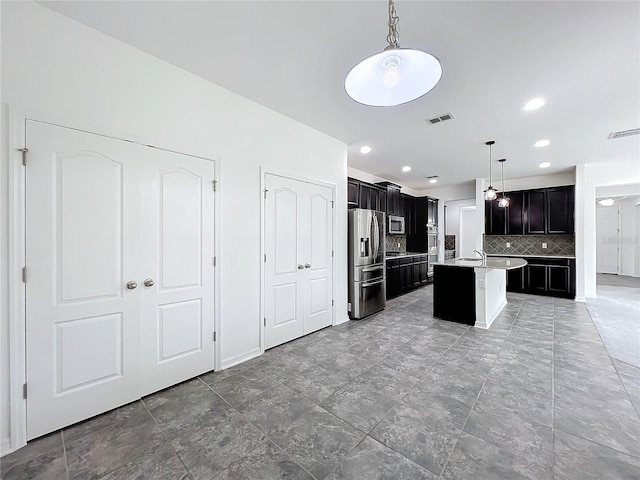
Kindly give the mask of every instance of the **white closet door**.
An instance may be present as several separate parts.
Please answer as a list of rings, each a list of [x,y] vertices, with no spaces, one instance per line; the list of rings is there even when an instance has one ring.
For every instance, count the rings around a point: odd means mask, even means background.
[[[596,272],[603,273],[617,274],[619,269],[618,261],[619,251],[619,209],[616,205],[611,207],[600,207],[596,208]]]
[[[214,164],[210,161],[150,148],[140,147],[139,158],[143,165],[143,179],[140,190],[142,207],[140,219],[141,251],[140,287],[141,293],[142,394],[145,395],[214,369],[214,193],[213,188]]]
[[[333,290],[332,279],[333,274],[332,245],[333,232],[332,211],[332,192],[330,188],[316,185],[307,184],[308,194],[305,198],[304,212],[308,220],[303,227],[309,231],[309,238],[305,240],[305,257],[309,260],[305,263],[306,271],[302,279],[305,285],[302,291],[305,295],[304,302],[304,335],[332,325],[332,294]]]
[[[332,308],[331,303],[333,270],[332,265],[332,193],[330,188],[274,175],[266,175],[267,195],[265,213],[265,250],[267,257],[265,268],[265,312],[266,316],[265,339],[265,348],[270,348],[324,327],[332,324]]]
[[[28,384],[27,415],[27,438],[31,439],[139,398],[140,364],[139,289],[126,289],[127,281],[138,281],[139,173],[136,162],[129,162],[133,144],[37,122],[27,121],[28,163],[26,189],[26,261],[28,276],[26,287],[27,380]]]

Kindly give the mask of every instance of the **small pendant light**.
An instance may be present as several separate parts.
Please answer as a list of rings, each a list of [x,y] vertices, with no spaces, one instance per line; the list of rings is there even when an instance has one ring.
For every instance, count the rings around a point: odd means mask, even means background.
[[[501,172],[502,182],[502,195],[498,202],[498,206],[504,208],[508,207],[510,202],[510,199],[506,196],[505,192],[504,181],[504,162],[506,162],[506,159],[499,159],[501,160],[497,160],[501,163],[501,168],[502,174]]]
[[[442,65],[436,57],[422,50],[411,48],[401,48],[399,44],[399,34],[397,28],[398,18],[393,0],[388,1],[388,20],[389,32],[387,38],[388,46],[381,52],[364,59],[351,69],[345,80],[345,91],[354,100],[359,103],[370,106],[394,106],[406,103],[421,97],[434,88],[442,76]]]
[[[485,200],[491,201],[495,199],[497,195],[497,191],[492,185],[492,147],[495,143],[495,141],[487,141],[485,144],[489,146],[490,154],[490,178],[489,182],[490,184],[488,188],[484,192]]]

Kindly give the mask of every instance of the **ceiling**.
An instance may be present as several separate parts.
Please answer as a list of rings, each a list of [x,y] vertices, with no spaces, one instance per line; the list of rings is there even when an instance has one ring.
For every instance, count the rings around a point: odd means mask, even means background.
[[[440,175],[440,186],[461,184],[475,178],[488,177],[489,153],[484,141],[494,140],[494,184],[499,165],[495,160],[506,157],[505,178],[519,178],[563,171],[583,163],[627,161],[640,159],[640,135],[608,141],[610,132],[640,128],[640,2],[581,1],[485,2],[396,0],[401,46],[425,49],[441,60],[444,72],[441,82],[426,96],[402,106],[379,108],[363,106],[352,101],[344,92],[344,76],[354,64],[386,47],[387,5],[385,1],[214,1],[41,2],[45,6],[349,144],[348,166],[418,189],[428,188],[427,176]],[[522,111],[525,101],[542,96],[548,103],[538,111]],[[433,126],[425,119],[451,112],[456,118]],[[538,139],[550,139],[551,145],[540,149],[532,146]],[[358,151],[365,143],[374,149],[366,156]],[[536,165],[547,160],[552,167],[541,171]],[[405,164],[413,168],[408,174],[400,171]]]

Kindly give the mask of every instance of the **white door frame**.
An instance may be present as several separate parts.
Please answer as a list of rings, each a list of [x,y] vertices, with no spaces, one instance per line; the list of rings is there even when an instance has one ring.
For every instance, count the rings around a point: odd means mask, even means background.
[[[332,298],[335,299],[335,256],[336,234],[336,216],[335,212],[336,194],[336,184],[298,175],[267,167],[261,165],[260,170],[260,215],[261,220],[260,231],[260,315],[259,319],[260,343],[260,354],[264,353],[265,349],[265,332],[264,328],[265,310],[265,298],[266,272],[264,259],[266,254],[265,226],[266,214],[265,202],[266,182],[266,176],[267,174],[330,188],[332,192],[332,250],[334,253],[332,257]],[[332,326],[336,324],[335,303],[332,307]]]
[[[80,126],[75,121],[40,112],[25,111],[10,105],[4,105],[8,112],[7,119],[8,138],[6,151],[8,162],[8,249],[7,265],[9,273],[7,282],[8,296],[9,393],[10,445],[2,445],[1,455],[5,455],[26,445],[27,432],[26,401],[23,397],[23,388],[26,378],[26,305],[25,285],[22,280],[22,270],[25,265],[26,168],[22,163],[22,150],[26,144],[25,132],[27,120],[32,120],[134,143],[147,147],[154,148],[214,162],[214,177],[217,182],[214,204],[214,250],[217,261],[214,273],[214,331],[218,333],[214,350],[214,370],[221,369],[221,341],[223,337],[220,324],[220,283],[222,263],[220,256],[220,217],[221,205],[220,159],[205,153],[200,155],[182,152],[191,150],[187,145],[173,145],[163,149],[164,140],[157,141],[128,134],[103,126],[84,123]]]

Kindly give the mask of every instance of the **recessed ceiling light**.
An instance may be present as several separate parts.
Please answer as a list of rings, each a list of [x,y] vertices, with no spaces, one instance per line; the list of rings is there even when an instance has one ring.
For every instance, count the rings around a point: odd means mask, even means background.
[[[538,165],[539,168],[549,168],[551,166],[550,162],[543,162]]]
[[[610,198],[608,199],[603,199],[599,200],[600,205],[605,206],[611,206],[614,204],[614,200]]]
[[[409,166],[405,166],[401,168],[403,172],[408,172],[412,170],[413,169]]]
[[[367,154],[371,152],[371,147],[365,145],[360,148],[360,152],[363,154]]]
[[[542,98],[534,98],[526,103],[523,107],[524,111],[529,111],[536,110],[540,108],[545,105],[545,100]]]
[[[543,147],[550,145],[550,141],[546,139],[544,139],[537,141],[534,145],[534,147],[540,148]]]
[[[429,183],[434,184],[438,182],[438,178],[440,178],[436,175],[431,176],[426,177],[429,181]]]

